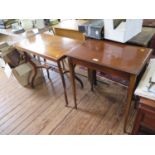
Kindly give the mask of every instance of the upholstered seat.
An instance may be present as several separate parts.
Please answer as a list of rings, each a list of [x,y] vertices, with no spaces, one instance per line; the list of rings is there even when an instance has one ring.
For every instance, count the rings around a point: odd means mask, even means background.
[[[33,69],[32,65],[29,63],[24,63],[12,69],[13,74],[20,84],[24,86],[28,86],[30,83],[32,79]],[[43,80],[43,74],[41,70],[39,70],[37,76],[36,75],[35,85],[38,84],[40,84]],[[39,62],[35,61],[33,62],[37,64]]]
[[[32,79],[33,71],[33,67],[29,62],[25,62],[25,61],[22,57],[21,53],[14,48],[12,47],[7,47],[9,48],[5,48],[5,51],[3,47],[2,58],[4,59],[5,63],[7,63],[10,67],[12,70],[12,72],[14,76],[17,80],[22,86],[28,86],[30,83]],[[43,74],[41,70],[39,70],[35,81],[35,84],[37,84],[41,82],[42,82],[42,80]],[[35,59],[33,60],[32,61],[36,64],[40,63]]]

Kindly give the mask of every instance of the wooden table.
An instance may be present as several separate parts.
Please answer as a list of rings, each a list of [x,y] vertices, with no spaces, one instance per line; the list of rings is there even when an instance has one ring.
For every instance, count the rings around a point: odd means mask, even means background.
[[[120,77],[124,79],[129,81],[127,97],[127,102],[125,112],[125,117],[124,130],[126,133],[126,128],[128,119],[129,111],[131,106],[131,102],[137,77],[139,75],[143,68],[146,64],[151,54],[151,49],[144,48],[140,47],[126,45],[124,44],[111,42],[109,41],[104,41],[94,40],[88,39],[90,40],[87,40],[81,45],[71,50],[71,52],[67,54],[69,62],[70,69],[72,80],[73,96],[74,98],[75,108],[77,108],[76,97],[76,90],[74,76],[75,78],[74,67],[77,64],[84,66],[93,70],[97,70],[105,72],[109,74],[115,74]]]
[[[137,114],[134,125],[132,133],[132,134],[136,135],[134,134],[139,134],[141,126],[142,127],[146,127],[144,128],[151,130],[154,134],[155,132],[155,100],[148,99],[143,97],[140,97],[139,105]]]
[[[79,24],[83,24],[87,22],[87,20],[64,20],[66,21],[62,21],[58,24],[53,26],[54,30],[56,35],[58,35],[71,38],[79,40],[85,40],[85,37],[83,33],[78,31],[78,26]]]
[[[68,105],[68,102],[66,88],[65,80],[63,74],[63,72],[60,61],[63,60],[68,51],[75,47],[80,45],[82,43],[79,41],[63,37],[58,36],[54,36],[46,34],[42,33],[44,34],[39,34],[28,38],[23,40],[20,42],[15,44],[15,48],[16,48],[21,51],[29,53],[33,53],[32,54],[37,56],[42,57],[51,61],[56,62],[58,67],[58,71],[60,74],[63,86],[66,105]],[[34,74],[31,85],[32,84],[33,85],[34,80],[37,74],[37,68],[46,67],[46,65],[36,67],[33,63],[34,70]],[[54,68],[52,68],[50,69],[54,70]]]

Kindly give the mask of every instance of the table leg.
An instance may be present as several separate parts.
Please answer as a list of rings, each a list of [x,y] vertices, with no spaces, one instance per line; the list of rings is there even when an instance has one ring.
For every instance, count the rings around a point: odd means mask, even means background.
[[[61,78],[63,86],[65,99],[66,105],[67,107],[68,105],[68,101],[67,96],[66,85],[63,73],[60,62],[59,60],[57,63],[59,71]]]
[[[93,70],[93,74],[92,72],[93,76],[93,81],[94,85],[97,85],[97,79],[96,70]]]
[[[127,99],[127,103],[125,111],[125,117],[124,128],[124,132],[128,133],[127,132],[127,129],[126,131],[127,125],[129,114],[130,108],[131,106],[132,98],[134,91],[136,80],[137,76],[136,78],[136,75],[130,75],[130,79],[128,88]]]
[[[72,83],[73,97],[76,110],[77,109],[76,96],[76,90],[75,79],[74,66],[72,62],[71,58],[68,58],[69,66],[71,78]]]
[[[94,85],[97,85],[96,72],[96,70],[93,70],[88,68],[88,80],[90,81],[91,87],[91,91],[94,91]]]

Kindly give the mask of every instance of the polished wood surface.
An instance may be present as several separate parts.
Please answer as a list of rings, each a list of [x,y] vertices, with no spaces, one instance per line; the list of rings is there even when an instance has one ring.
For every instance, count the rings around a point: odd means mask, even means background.
[[[127,102],[125,110],[125,115],[124,132],[128,132],[126,129],[127,127],[129,112],[130,111],[132,98],[136,83],[137,77],[140,73],[146,64],[151,54],[151,49],[144,48],[125,45],[123,44],[106,41],[87,40],[81,45],[77,47],[72,50],[67,54],[69,62],[70,69],[72,80],[72,85],[73,93],[75,108],[77,108],[76,97],[76,90],[74,70],[73,66],[77,64],[83,65],[84,66],[90,69],[101,71],[105,73],[111,74],[115,74],[121,78],[127,80],[128,80],[129,83],[127,95]]]
[[[124,44],[107,41],[102,41],[90,39],[88,40],[87,40],[80,46],[73,49],[73,52],[68,53],[70,54],[66,54],[70,57],[73,57],[82,60],[92,63],[97,64],[121,71],[133,74],[139,74],[139,72],[142,68],[148,59],[150,55],[152,50],[147,48],[132,46],[131,46]]]
[[[85,40],[85,35],[81,32],[78,31],[78,25],[81,24],[85,23],[87,21],[85,20],[64,20],[66,21],[62,21],[58,24],[54,26],[53,27],[56,35],[64,36],[65,37],[72,38],[77,40],[81,40],[81,41]]]
[[[58,36],[54,36],[46,34],[42,33],[44,34],[39,34],[28,38],[23,40],[15,45],[16,48],[20,50],[25,50],[32,53],[33,54],[41,56],[50,60],[56,61],[60,59],[65,56],[68,52],[70,50],[75,47],[80,45],[82,43],[79,41],[63,37]]]
[[[68,105],[68,101],[66,87],[65,81],[64,77],[63,72],[60,61],[64,59],[66,56],[67,52],[73,48],[80,45],[82,43],[79,41],[63,37],[57,36],[53,36],[48,34],[42,33],[43,34],[38,34],[34,36],[30,37],[29,37],[14,45],[18,50],[28,53],[32,53],[33,55],[41,57],[44,59],[47,59],[56,62],[58,69],[58,71],[60,74],[63,86],[64,91],[64,95],[66,103],[66,107]],[[35,78],[37,74],[37,69],[42,68],[50,69],[55,70],[55,69],[47,64],[36,66],[34,63],[32,64],[32,61],[30,61],[33,66],[34,68],[34,74],[32,78],[31,85],[33,88],[34,86],[34,84]]]
[[[144,127],[150,130],[151,130],[151,132],[155,133],[155,101],[153,100],[148,99],[141,97],[140,96],[139,107],[138,105],[138,110],[134,125],[133,129],[132,134],[140,134],[141,130],[140,132],[141,127]]]

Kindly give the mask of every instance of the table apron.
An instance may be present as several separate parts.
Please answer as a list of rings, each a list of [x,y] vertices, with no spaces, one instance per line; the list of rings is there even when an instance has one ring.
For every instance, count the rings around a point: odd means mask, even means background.
[[[77,64],[88,68],[91,69],[103,72],[109,74],[113,74],[111,75],[117,76],[124,79],[125,80],[129,81],[130,79],[130,75],[132,74],[121,71],[111,68],[107,67],[108,66],[103,66],[89,62],[88,62],[81,60],[77,60],[79,59],[69,57],[70,60],[69,61],[73,64]]]

